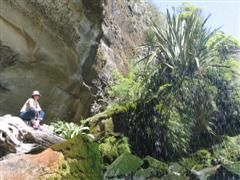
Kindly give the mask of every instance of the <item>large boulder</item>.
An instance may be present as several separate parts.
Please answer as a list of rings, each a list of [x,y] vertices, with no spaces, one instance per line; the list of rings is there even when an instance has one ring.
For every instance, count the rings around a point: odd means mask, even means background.
[[[130,153],[124,153],[115,160],[107,169],[107,170],[104,175],[104,179],[110,179],[131,178],[136,171],[140,168],[143,163],[143,162],[139,157],[135,156]]]
[[[51,179],[78,179],[101,180],[102,178],[102,158],[99,149],[99,145],[95,142],[93,142],[91,138],[89,136],[80,134],[74,138],[70,139],[67,141],[52,146],[52,149],[56,151],[60,152],[64,155],[65,163],[64,168],[59,170],[58,174],[53,175]]]
[[[154,179],[154,178],[158,179],[167,174],[168,172],[168,165],[165,163],[151,157],[152,156],[147,156],[143,159],[140,159],[139,157],[127,152],[125,152],[116,159],[112,164],[108,166],[106,171],[104,175],[104,179],[108,180],[113,179],[132,179],[136,180],[141,179]]]
[[[10,180],[21,179],[87,179],[102,180],[101,159],[100,154],[98,150],[98,145],[90,140],[88,136],[80,135],[69,140],[53,146],[50,148],[38,154],[32,154],[14,155],[4,158],[4,160],[0,161],[1,178]]]
[[[64,141],[64,139],[63,138],[56,135],[52,132],[50,128],[43,128],[40,130],[35,130],[31,127],[26,124],[23,120],[18,117],[15,117],[10,115],[6,115],[0,118],[0,157],[4,156],[10,153],[14,153],[21,154],[31,152],[29,151],[34,151],[38,150],[39,151],[45,149],[54,144],[59,143]],[[49,127],[47,126],[42,126],[45,127]]]
[[[168,174],[168,168],[169,168],[167,164],[156,159],[150,156],[146,156],[143,160],[144,164],[143,162],[142,168],[137,171],[134,176],[136,180],[137,179],[149,179],[154,178],[158,179],[167,174]]]
[[[51,149],[48,149],[36,155],[29,154],[10,157],[0,161],[1,177],[1,178],[10,180],[23,179],[46,179],[52,175],[57,173],[59,169],[63,168],[64,166],[64,158],[63,154],[58,152]]]

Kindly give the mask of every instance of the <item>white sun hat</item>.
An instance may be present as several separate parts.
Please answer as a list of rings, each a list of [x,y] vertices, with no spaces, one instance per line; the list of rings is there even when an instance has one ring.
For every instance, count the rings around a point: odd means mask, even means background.
[[[40,96],[42,95],[38,92],[40,91],[35,90],[32,92],[32,96]]]

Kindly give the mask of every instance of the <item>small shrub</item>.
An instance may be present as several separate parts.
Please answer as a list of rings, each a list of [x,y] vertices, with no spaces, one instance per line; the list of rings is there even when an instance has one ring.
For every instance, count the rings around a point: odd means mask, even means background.
[[[126,104],[130,102],[135,102],[138,98],[141,91],[142,85],[142,79],[140,75],[139,76],[140,70],[140,65],[138,64],[130,64],[128,68],[128,74],[126,75],[121,74],[119,71],[114,71],[113,74],[113,80],[109,82],[108,86],[106,88],[106,93],[108,97],[108,103],[110,106],[116,104]]]
[[[70,123],[59,120],[58,121],[51,124],[54,128],[54,132],[67,139],[73,138],[74,137],[81,133],[84,134],[86,134],[83,132],[90,129],[87,127],[80,126],[72,122]],[[92,135],[88,134],[90,137],[94,137]]]

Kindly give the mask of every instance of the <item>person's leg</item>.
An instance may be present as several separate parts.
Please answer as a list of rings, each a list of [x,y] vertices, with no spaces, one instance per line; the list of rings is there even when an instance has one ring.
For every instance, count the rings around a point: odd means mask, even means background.
[[[26,110],[28,111],[21,112],[19,116],[24,120],[29,121],[30,121],[30,120],[35,118],[35,113],[36,111],[35,110],[31,108],[31,109]]]
[[[42,121],[43,120],[45,115],[44,111],[39,111],[38,120]]]
[[[33,127],[37,129],[38,128],[40,127],[40,120],[41,122],[44,118],[45,113],[42,111],[38,111],[37,114],[38,112],[38,116],[37,120],[34,120]]]
[[[34,129],[38,129],[39,127],[39,120],[32,120],[32,126]]]

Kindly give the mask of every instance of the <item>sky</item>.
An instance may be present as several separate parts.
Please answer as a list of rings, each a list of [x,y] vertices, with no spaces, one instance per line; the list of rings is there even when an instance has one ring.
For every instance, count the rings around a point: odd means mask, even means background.
[[[184,0],[186,1],[178,0],[149,0],[150,3],[154,4],[157,8],[163,12],[166,12],[167,7],[169,10],[173,7],[179,6],[184,2],[188,2],[191,4],[202,8],[204,16],[207,17],[210,13],[211,15],[208,25],[210,25],[213,29],[216,28],[221,27],[220,31],[221,30],[228,34],[232,35],[240,40],[240,0]]]

